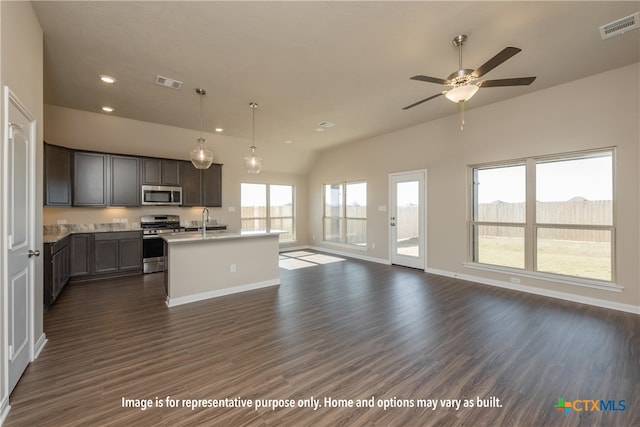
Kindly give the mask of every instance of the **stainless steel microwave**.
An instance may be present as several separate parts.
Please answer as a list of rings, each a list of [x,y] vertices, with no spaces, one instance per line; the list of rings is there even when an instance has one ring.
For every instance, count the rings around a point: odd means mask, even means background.
[[[176,186],[160,186],[142,185],[142,205],[181,205],[182,201],[182,187]]]

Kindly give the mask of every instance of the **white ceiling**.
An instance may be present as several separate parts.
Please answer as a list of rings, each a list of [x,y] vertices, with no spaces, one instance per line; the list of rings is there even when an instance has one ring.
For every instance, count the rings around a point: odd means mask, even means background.
[[[297,149],[315,150],[376,135],[456,113],[456,106],[442,96],[404,112],[402,107],[443,90],[440,85],[409,80],[415,73],[444,78],[458,69],[458,51],[450,41],[459,33],[470,36],[463,52],[463,68],[476,68],[507,46],[518,46],[522,51],[483,77],[491,79],[537,75],[531,87],[481,88],[466,108],[481,106],[640,61],[640,30],[601,41],[599,26],[640,11],[640,2],[587,1],[501,2],[339,1],[309,2],[166,2],[67,2],[32,2],[44,32],[45,58],[45,103],[98,113],[102,104],[114,107],[113,115],[197,130],[200,126],[197,87],[206,88],[204,125],[207,132],[220,125],[226,135],[251,139],[251,100],[260,104],[256,114],[256,141],[262,149],[291,140]],[[180,91],[153,84],[157,74],[185,82]],[[119,81],[110,87],[98,81],[98,74],[113,74]],[[335,126],[320,133],[315,130],[322,121],[334,122]]]

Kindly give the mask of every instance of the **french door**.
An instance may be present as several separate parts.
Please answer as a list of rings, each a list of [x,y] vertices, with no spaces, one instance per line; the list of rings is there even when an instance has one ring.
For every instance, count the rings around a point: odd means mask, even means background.
[[[398,265],[424,270],[426,265],[426,170],[390,174],[389,179],[390,192],[389,215],[391,263]]]

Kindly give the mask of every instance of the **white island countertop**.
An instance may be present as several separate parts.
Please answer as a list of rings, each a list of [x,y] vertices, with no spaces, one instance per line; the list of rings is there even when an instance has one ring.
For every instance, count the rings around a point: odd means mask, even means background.
[[[203,241],[216,240],[241,239],[259,237],[278,235],[282,234],[284,231],[277,230],[265,231],[246,231],[236,232],[225,230],[214,230],[212,231],[207,231],[205,236],[203,237],[201,231],[193,232],[184,232],[165,234],[159,235],[168,243],[183,243]]]

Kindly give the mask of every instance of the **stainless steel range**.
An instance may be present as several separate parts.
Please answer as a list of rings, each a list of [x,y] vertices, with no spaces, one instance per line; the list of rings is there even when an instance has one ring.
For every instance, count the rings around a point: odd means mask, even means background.
[[[180,222],[180,217],[176,215],[146,215],[141,217],[140,221],[143,232],[143,273],[149,273],[165,271],[165,255],[164,242],[160,235],[166,233],[173,233],[181,231]]]

